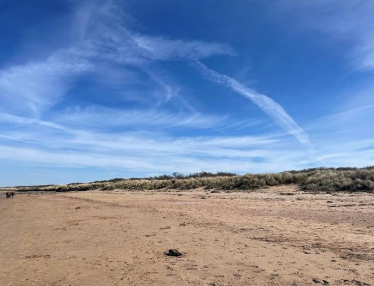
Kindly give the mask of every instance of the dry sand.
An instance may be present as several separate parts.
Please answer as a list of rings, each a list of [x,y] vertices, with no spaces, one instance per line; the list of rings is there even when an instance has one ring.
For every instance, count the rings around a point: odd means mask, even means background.
[[[108,192],[87,192],[45,195],[16,195],[14,199],[0,198],[1,225],[0,230],[0,285],[218,285],[374,285],[374,196],[366,194],[306,194],[288,186],[247,193],[211,193],[200,190],[180,192],[151,191],[143,192],[118,191]],[[184,254],[180,257],[170,257],[163,254],[171,248],[176,248]]]

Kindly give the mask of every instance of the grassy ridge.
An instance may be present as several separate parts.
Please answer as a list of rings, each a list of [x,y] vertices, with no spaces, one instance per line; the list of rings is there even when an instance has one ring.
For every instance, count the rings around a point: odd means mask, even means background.
[[[93,190],[97,189],[106,190],[122,189],[129,190],[146,190],[169,189],[193,189],[201,187],[208,189],[235,190],[251,190],[271,186],[294,184],[300,185],[301,190],[315,192],[331,192],[342,191],[355,192],[360,191],[374,193],[374,167],[367,167],[365,168],[320,168],[308,169],[300,171],[291,171],[278,173],[262,174],[248,174],[240,176],[230,173],[219,172],[215,174],[204,172],[192,174],[186,176],[176,173],[171,176],[166,175],[155,177],[139,179],[135,178],[131,179],[115,179],[107,181],[98,181],[90,183],[78,183],[63,185],[34,186],[26,187],[3,188],[2,190],[31,191],[47,191],[58,192],[81,191]]]

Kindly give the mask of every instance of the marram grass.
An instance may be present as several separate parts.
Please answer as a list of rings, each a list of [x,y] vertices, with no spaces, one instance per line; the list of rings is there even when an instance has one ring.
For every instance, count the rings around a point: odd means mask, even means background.
[[[2,188],[3,191],[15,190],[19,192],[30,192],[34,191],[49,192],[65,192],[95,190],[112,190],[116,189],[127,190],[147,190],[176,189],[184,190],[200,188],[209,189],[232,190],[251,190],[273,186],[295,184],[299,186],[301,190],[312,192],[336,192],[340,191],[353,192],[365,192],[374,193],[374,167],[368,167],[364,168],[320,168],[308,169],[300,171],[290,171],[278,173],[237,175],[229,173],[221,172],[215,174],[204,172],[192,174],[186,176],[176,173],[171,176],[166,175],[155,177],[139,179],[115,179],[107,181],[98,181],[90,183],[77,183],[64,185],[30,186],[6,188]]]

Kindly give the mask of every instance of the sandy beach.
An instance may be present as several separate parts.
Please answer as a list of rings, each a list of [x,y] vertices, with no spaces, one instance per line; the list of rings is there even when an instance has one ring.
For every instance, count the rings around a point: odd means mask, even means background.
[[[0,213],[2,220],[0,231],[0,285],[216,285],[374,285],[374,195],[361,193],[311,194],[298,191],[296,187],[282,186],[257,191],[224,193],[200,190],[186,191],[156,191],[136,192],[115,190],[110,192],[97,191],[55,194],[17,194],[13,200],[0,195]],[[179,257],[171,257],[163,254],[170,249],[178,249],[183,255]]]

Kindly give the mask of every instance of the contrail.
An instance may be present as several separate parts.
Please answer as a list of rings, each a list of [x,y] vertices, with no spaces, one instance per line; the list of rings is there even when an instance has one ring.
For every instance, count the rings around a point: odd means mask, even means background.
[[[254,90],[248,88],[239,82],[233,79],[228,76],[220,74],[210,69],[198,60],[193,61],[193,63],[207,78],[220,84],[228,87],[232,89],[243,96],[251,100],[262,110],[269,116],[274,119],[277,124],[285,130],[292,135],[301,143],[311,149],[313,149],[309,139],[308,135],[292,118],[279,104],[270,98],[265,95],[258,93]]]
[[[70,131],[69,129],[61,125],[41,120],[23,117],[18,116],[10,114],[0,112],[0,122],[6,122],[22,124],[36,124],[44,126],[65,131]]]

